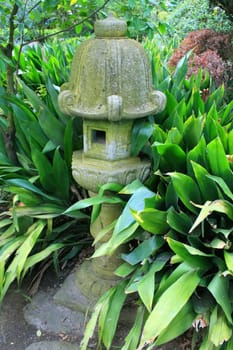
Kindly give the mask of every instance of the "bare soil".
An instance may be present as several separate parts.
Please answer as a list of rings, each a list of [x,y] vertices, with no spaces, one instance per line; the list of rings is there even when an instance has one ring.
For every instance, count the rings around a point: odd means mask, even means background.
[[[23,350],[32,343],[47,340],[59,340],[70,341],[79,343],[82,339],[70,339],[64,334],[55,334],[43,332],[28,324],[24,319],[23,310],[27,303],[30,303],[30,294],[31,288],[29,281],[25,279],[22,288],[18,288],[16,284],[13,284],[3,301],[0,313],[0,350]],[[66,272],[58,276],[56,274],[51,268],[45,274],[41,282],[39,289],[45,291],[52,288],[56,291],[63,282]]]
[[[33,343],[44,341],[64,341],[77,344],[80,344],[81,340],[80,336],[63,334],[55,334],[40,330],[35,327],[28,324],[24,319],[23,310],[26,304],[30,303],[30,295],[34,289],[33,293],[37,293],[38,290],[48,292],[52,288],[55,292],[60,288],[66,276],[70,273],[71,267],[68,267],[58,275],[51,268],[46,271],[40,282],[39,288],[35,287],[32,288],[30,284],[30,280],[25,280],[23,284],[22,288],[18,288],[16,284],[13,284],[6,296],[3,302],[0,312],[0,350],[25,350],[26,347]],[[187,334],[168,344],[157,349],[158,350],[191,350],[191,339],[189,331]],[[124,329],[120,329],[118,335],[122,340],[126,334]],[[96,350],[95,341],[94,341],[90,348]]]

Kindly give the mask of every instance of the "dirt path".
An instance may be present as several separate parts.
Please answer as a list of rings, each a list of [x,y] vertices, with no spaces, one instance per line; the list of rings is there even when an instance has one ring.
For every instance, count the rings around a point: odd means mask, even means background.
[[[28,324],[24,319],[23,310],[26,304],[30,303],[30,297],[28,297],[28,283],[25,281],[22,289],[18,289],[16,284],[13,284],[6,296],[3,302],[0,312],[0,350],[23,350],[32,343],[47,340],[65,340],[65,334],[58,334],[48,333]],[[58,289],[63,279],[63,276],[58,277],[53,271],[48,271],[45,275],[40,286],[40,290],[46,291],[51,288]]]
[[[46,341],[64,341],[70,344],[80,344],[82,338],[80,335],[60,333],[47,332],[36,327],[28,324],[25,320],[23,312],[24,307],[31,301],[27,294],[28,289],[26,281],[23,285],[23,289],[19,290],[16,285],[13,285],[5,298],[0,313],[0,350],[24,350],[31,344]],[[48,270],[44,276],[40,285],[39,292],[46,293],[56,292],[59,289],[70,270],[64,272],[58,277],[52,270]],[[161,347],[157,350],[191,350],[190,337],[185,336],[180,339]],[[123,341],[125,334],[124,329],[121,329],[119,334]],[[91,346],[91,349],[96,350],[95,346]],[[48,349],[58,349],[57,347],[53,348],[52,347]],[[46,350],[40,347],[39,349]]]

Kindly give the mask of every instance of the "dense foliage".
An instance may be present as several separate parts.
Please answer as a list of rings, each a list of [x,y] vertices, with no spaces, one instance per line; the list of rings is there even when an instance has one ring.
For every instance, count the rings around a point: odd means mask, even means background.
[[[219,7],[210,7],[208,0],[191,0],[184,0],[178,2],[176,7],[171,9],[172,10],[168,12],[166,20],[170,27],[170,35],[177,35],[183,39],[189,32],[201,29],[212,29],[216,31],[231,31],[232,27],[232,23],[226,15],[223,9]],[[189,20],[186,19],[189,18]]]
[[[82,148],[82,121],[78,118],[70,119],[59,110],[57,100],[59,88],[68,79],[73,53],[83,35],[91,35],[95,16],[104,17],[110,9],[126,17],[129,27],[129,36],[145,41],[145,47],[151,60],[154,86],[167,95],[167,107],[161,114],[143,119],[135,124],[132,137],[132,155],[149,156],[153,165],[151,175],[145,184],[136,181],[121,189],[114,184],[106,184],[105,188],[124,203],[124,209],[116,224],[112,238],[98,248],[93,257],[111,253],[123,243],[131,249],[122,255],[123,263],[116,272],[121,279],[118,285],[103,295],[96,306],[82,343],[82,350],[86,347],[97,323],[99,330],[99,343],[110,349],[122,306],[129,294],[137,308],[135,323],[126,338],[122,350],[148,349],[175,338],[189,329],[200,330],[199,350],[231,350],[233,345],[232,326],[232,283],[233,265],[232,232],[233,208],[232,204],[233,102],[226,102],[222,83],[229,72],[221,61],[232,59],[232,50],[227,36],[205,29],[202,33],[209,34],[204,39],[196,32],[173,56],[173,69],[169,67],[168,62],[179,43],[188,32],[209,26],[219,31],[231,28],[220,8],[208,9],[206,1],[160,1],[138,0],[123,2],[101,1],[17,1],[6,1],[0,10],[0,55],[0,184],[1,188],[0,257],[0,302],[14,280],[20,281],[37,264],[43,262],[43,268],[53,261],[56,267],[75,256],[90,240],[87,234],[90,218],[89,205],[95,205],[95,198],[86,198],[86,192],[74,183],[71,174],[71,161],[73,150]],[[59,37],[50,43],[44,39],[52,38],[55,32],[71,37],[79,35],[78,39],[69,38],[65,41]],[[106,200],[101,189],[98,199],[98,206]],[[195,59],[190,54],[190,48],[196,55]],[[114,317],[110,317],[114,304]],[[191,18],[187,22],[187,10]],[[174,40],[175,31],[178,37]]]
[[[150,148],[147,143],[142,150],[151,156],[154,166],[150,179],[144,185],[137,181],[121,189],[120,195],[128,195],[129,199],[115,227],[112,238],[95,251],[94,257],[112,253],[119,245],[131,242],[131,249],[128,254],[122,254],[123,263],[115,273],[122,278],[122,282],[101,298],[89,323],[82,346],[82,350],[86,349],[88,339],[94,330],[95,322],[98,318],[99,336],[106,348],[110,350],[114,332],[116,319],[121,311],[111,320],[107,317],[113,304],[122,302],[130,294],[134,296],[134,304],[139,305],[135,323],[124,342],[123,350],[150,348],[167,342],[193,327],[195,331],[201,330],[198,349],[231,349],[233,340],[232,331],[232,298],[231,294],[233,258],[232,247],[232,222],[233,218],[232,193],[232,141],[233,103],[225,104],[223,99],[224,89],[213,90],[209,85],[210,94],[204,102],[202,95],[202,72],[187,80],[186,76],[188,68],[187,59],[181,59],[172,77],[164,67],[164,62],[160,61],[158,48],[150,46],[153,57],[157,88],[164,90],[168,100],[166,110],[154,118],[136,124],[133,144],[138,150],[149,140]],[[79,203],[72,208],[78,209]],[[109,336],[109,329],[113,330]]]
[[[205,29],[190,32],[187,36],[181,43],[170,59],[169,64],[172,67],[176,67],[178,61],[188,53],[189,53],[189,68],[187,74],[189,78],[192,74],[196,74],[201,67],[203,70],[203,75],[209,72],[217,87],[223,84],[227,87],[231,88],[232,84],[231,74],[232,68],[233,47],[231,42],[232,36],[223,32],[216,32],[213,30]],[[208,85],[208,80],[206,84]]]

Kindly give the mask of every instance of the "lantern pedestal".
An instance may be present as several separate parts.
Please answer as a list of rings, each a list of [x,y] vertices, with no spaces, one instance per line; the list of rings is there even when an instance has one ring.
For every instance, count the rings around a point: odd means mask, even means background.
[[[113,273],[121,263],[120,255],[125,251],[124,246],[120,247],[111,255],[99,257],[87,260],[72,273],[62,287],[54,297],[55,302],[62,305],[67,306],[76,311],[86,312],[86,311],[91,309],[98,300],[105,292],[116,284],[120,279]],[[90,230],[93,238],[96,238],[99,232],[110,224],[120,216],[123,207],[119,204],[103,204],[99,216],[92,225],[91,223]],[[110,230],[98,242],[96,246],[98,246],[108,241],[112,234],[112,230]],[[94,196],[97,194],[90,192],[90,196]]]
[[[78,184],[82,187],[86,189],[95,193],[98,193],[99,187],[107,183],[118,183],[124,185],[124,186],[130,183],[136,179],[140,179],[141,182],[145,181],[149,174],[151,168],[151,164],[147,158],[141,159],[138,157],[130,157],[126,159],[123,159],[111,161],[86,157],[84,152],[80,151],[76,151],[73,155],[72,170],[73,177]]]
[[[161,112],[165,108],[166,98],[164,94],[153,89],[151,66],[144,48],[137,41],[127,38],[127,25],[125,21],[110,17],[96,22],[94,27],[95,31],[95,38],[87,40],[80,44],[73,59],[69,82],[62,86],[58,98],[59,107],[66,115],[83,118],[83,151],[76,151],[73,155],[72,170],[75,181],[92,195],[98,193],[100,186],[109,183],[118,183],[124,186],[138,178],[143,183],[150,174],[151,166],[149,160],[131,156],[131,144],[134,120]],[[93,304],[101,295],[118,281],[114,272],[120,264],[120,256],[125,247],[121,247],[111,255],[86,261],[72,276],[72,292],[67,296],[66,305],[70,303],[73,295],[77,295],[76,309],[79,306],[85,309],[89,304]],[[122,208],[117,204],[103,204],[99,217],[91,226],[90,230],[94,239],[102,229],[106,227],[120,216]],[[103,244],[111,237],[111,230],[103,239],[99,240],[96,246]]]
[[[124,246],[116,251],[111,255],[99,257],[86,261],[80,266],[75,275],[77,286],[82,293],[90,302],[91,305],[98,300],[101,295],[117,283],[119,279],[114,274],[114,272],[121,263],[120,255],[124,250]],[[98,217],[93,224],[91,224],[90,230],[93,237],[96,238],[99,232],[110,224],[120,216],[122,210],[122,206],[118,204],[103,204],[100,213]],[[98,246],[108,241],[111,236],[112,231],[108,231],[103,238],[99,240],[96,246]],[[93,196],[96,194],[92,193],[90,194]]]

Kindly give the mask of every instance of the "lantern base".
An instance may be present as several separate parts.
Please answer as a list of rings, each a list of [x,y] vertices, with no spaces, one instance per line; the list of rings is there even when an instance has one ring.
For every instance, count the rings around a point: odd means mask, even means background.
[[[72,164],[73,176],[76,182],[82,187],[88,190],[93,192],[98,193],[99,187],[104,184],[113,182],[118,184],[126,185],[130,183],[136,179],[138,179],[143,183],[150,174],[151,166],[151,162],[147,159],[142,159],[138,157],[132,157],[124,159],[111,161],[107,160],[91,158],[85,156],[84,152],[80,151],[76,151],[73,155],[73,160]]]
[[[85,261],[77,270],[73,272],[67,277],[62,286],[54,296],[53,300],[55,304],[64,306],[69,309],[76,312],[80,312],[86,315],[88,312],[92,312],[96,303],[100,297],[105,292],[116,284],[118,280],[104,280],[94,273],[92,267],[92,261]],[[134,324],[137,308],[132,297],[127,297],[127,301],[122,310],[120,316],[119,323],[125,327],[129,328]]]
[[[92,265],[92,261],[86,261],[73,272],[69,275],[57,293],[55,294],[54,299],[55,303],[58,304],[63,305],[73,310],[80,312],[86,313],[87,309],[91,311],[98,300],[105,292],[116,284],[118,280],[116,276],[112,275],[112,279],[104,279],[99,277],[95,272]]]

